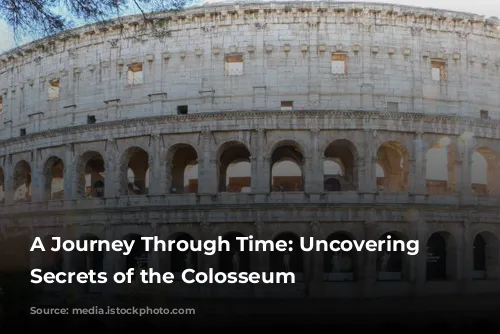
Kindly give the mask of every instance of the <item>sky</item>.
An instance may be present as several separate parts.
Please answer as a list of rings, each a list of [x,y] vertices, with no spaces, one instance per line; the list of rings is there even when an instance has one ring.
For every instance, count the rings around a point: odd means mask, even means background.
[[[500,0],[476,0],[472,1],[468,0],[394,0],[376,1],[352,0],[352,2],[381,2],[404,5],[435,8],[458,11],[473,13],[486,16],[486,17],[495,16],[500,18]],[[0,52],[5,52],[17,46],[15,43],[13,36],[8,26],[4,21],[0,20]],[[201,0],[206,4],[220,2],[220,0]],[[233,3],[237,1],[229,1]],[[260,0],[255,0],[256,2]]]

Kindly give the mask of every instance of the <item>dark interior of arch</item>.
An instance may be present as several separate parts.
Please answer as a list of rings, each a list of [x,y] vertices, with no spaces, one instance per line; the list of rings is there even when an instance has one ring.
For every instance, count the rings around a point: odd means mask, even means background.
[[[193,164],[197,164],[197,160],[198,158],[196,150],[192,146],[185,144],[181,144],[172,149],[169,155],[170,163],[170,176],[171,180],[170,185],[170,192],[175,193],[180,193],[189,192],[189,185],[185,190],[185,173],[186,167]]]
[[[439,233],[434,233],[429,239],[427,243],[427,280],[447,280],[447,253],[446,249],[447,245],[445,237]]]
[[[134,244],[130,253],[126,258],[126,263],[127,269],[133,268],[140,269],[148,269],[148,255],[145,249],[145,241],[141,240],[141,236],[137,234],[133,234],[128,236],[127,236],[126,240],[130,241],[135,240]]]
[[[473,245],[473,267],[475,271],[486,271],[486,250],[487,244],[485,238],[480,234],[479,234],[475,237]]]
[[[243,237],[244,235],[238,232],[230,232],[222,238],[230,243],[230,252],[225,251],[219,252],[219,267],[222,272],[250,272],[250,253],[246,247],[242,252],[241,250],[239,242],[235,237]]]
[[[218,168],[219,174],[219,191],[222,192],[227,191],[227,186],[226,182],[227,174],[227,170],[230,164],[234,163],[245,162],[250,162],[250,153],[246,146],[240,143],[233,143],[224,150],[220,156]]]
[[[346,251],[341,251],[335,252],[330,249],[323,254],[323,272],[328,274],[332,273],[336,274],[341,273],[356,273],[356,250]],[[346,233],[342,232],[336,232],[329,235],[325,240],[329,243],[335,240],[341,242],[347,240],[352,240],[352,237]],[[334,245],[337,247],[340,247],[339,243]],[[356,280],[355,275],[352,280]]]
[[[398,246],[397,250],[392,249],[389,251],[387,245],[382,245],[382,251],[377,253],[377,273],[403,273],[403,262],[404,254]],[[390,232],[384,234],[379,240],[387,240],[389,235],[391,241],[398,240],[404,240],[395,233]]]
[[[198,266],[198,256],[197,252],[191,251],[179,251],[175,247],[171,253],[171,272],[176,273],[182,272],[186,269],[192,269],[197,270]],[[181,233],[173,238],[177,241],[185,240],[186,241],[196,240],[192,236],[186,233]]]
[[[279,147],[275,149],[271,156],[271,166],[280,161],[286,160],[290,160],[296,163],[300,166],[303,166],[304,158],[298,148],[292,145],[287,144]]]
[[[287,242],[292,241],[292,245],[287,245],[292,248],[292,251],[281,252],[277,251],[270,252],[270,264],[271,272],[288,272],[303,273],[304,269],[303,262],[303,254],[299,247],[300,239],[295,233],[285,232],[280,234],[274,238],[274,242],[281,240],[283,240]]]
[[[344,168],[344,177],[347,182],[357,183],[356,172],[356,150],[354,146],[350,141],[343,139],[334,142],[329,145],[325,150],[324,154],[325,158],[331,158],[338,159],[341,161]]]
[[[124,176],[126,180],[127,184],[128,193],[133,194],[146,194],[148,186],[146,183],[146,174],[149,168],[149,158],[148,153],[144,150],[140,148],[135,147],[129,149],[126,154],[128,161],[126,165],[127,167],[124,171]],[[129,184],[128,177],[128,169],[131,169],[134,175],[134,182]]]

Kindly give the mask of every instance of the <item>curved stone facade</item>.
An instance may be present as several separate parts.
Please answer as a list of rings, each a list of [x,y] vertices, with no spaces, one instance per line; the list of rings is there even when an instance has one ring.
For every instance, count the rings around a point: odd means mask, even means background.
[[[390,233],[393,238],[420,240],[420,253],[416,256],[395,255],[388,263],[383,254],[367,253],[347,254],[337,269],[334,253],[292,253],[291,265],[301,281],[294,285],[245,287],[165,285],[165,294],[196,296],[260,296],[281,295],[343,297],[488,292],[500,290],[496,281],[500,276],[500,212],[499,131],[498,71],[500,51],[497,21],[474,15],[391,5],[348,3],[277,3],[208,6],[171,14],[160,14],[146,27],[138,16],[107,24],[89,26],[19,48],[3,55],[1,78],[3,127],[0,155],[3,188],[0,212],[4,249],[23,246],[27,249],[0,264],[8,271],[29,262],[31,267],[71,270],[94,268],[111,272],[144,263],[161,271],[180,271],[188,260],[192,268],[230,270],[233,259],[224,255],[137,253],[127,258],[112,253],[86,258],[73,254],[56,255],[26,254],[34,237],[122,239],[156,235],[163,239],[211,239],[218,236],[252,235],[260,239],[310,237],[322,238],[379,239]],[[282,261],[273,253],[251,253],[239,257],[240,268],[255,271],[281,271]],[[123,286],[105,292],[129,291]]]

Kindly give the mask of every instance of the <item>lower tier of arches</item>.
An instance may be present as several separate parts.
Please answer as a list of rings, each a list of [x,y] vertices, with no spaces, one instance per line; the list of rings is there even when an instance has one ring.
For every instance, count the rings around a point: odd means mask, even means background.
[[[18,226],[3,227],[0,246],[0,273],[38,268],[52,272],[86,272],[90,270],[107,272],[110,281],[114,273],[133,270],[150,269],[161,274],[168,272],[173,273],[173,283],[161,284],[160,289],[170,296],[275,297],[295,296],[328,297],[363,297],[494,292],[500,289],[500,224],[493,222],[487,223],[479,217],[472,221],[454,220],[442,213],[440,221],[428,213],[421,212],[420,216],[428,219],[397,219],[381,221],[370,221],[361,211],[358,215],[342,221],[270,221],[266,220],[221,222],[211,221],[194,222],[187,220],[173,223],[142,222],[145,216],[140,212],[124,214],[121,222],[117,212],[111,221],[101,221],[97,216],[51,217],[21,227],[22,220],[17,221]],[[264,273],[271,272],[294,273],[295,284],[185,284],[182,280],[182,271],[192,269],[197,272],[253,272]],[[53,252],[29,251],[37,236],[47,248],[54,247],[53,236],[72,241],[109,240],[135,240],[131,254],[125,255],[114,252]],[[221,239],[226,242],[226,248],[208,255],[196,250],[148,251],[140,237],[157,237],[158,241],[183,243]],[[134,280],[133,284],[70,285],[82,293],[99,293],[128,294],[132,288],[145,293],[156,291],[158,284],[143,284]],[[268,250],[256,252],[241,249],[236,238],[251,236],[259,240],[282,241],[301,246],[282,252]],[[370,240],[376,242],[391,240],[396,247],[389,249],[385,243],[374,251],[355,251],[356,244]],[[65,290],[69,285],[58,285],[41,284],[48,291]],[[317,242],[317,251],[305,251],[312,239]],[[332,245],[338,249],[327,248]]]

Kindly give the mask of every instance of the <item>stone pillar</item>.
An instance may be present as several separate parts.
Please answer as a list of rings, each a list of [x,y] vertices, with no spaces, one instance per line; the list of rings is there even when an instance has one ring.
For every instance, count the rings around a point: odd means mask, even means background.
[[[473,260],[474,262],[473,253],[473,243],[474,241],[471,237],[470,227],[471,223],[468,219],[463,221],[463,232],[462,234],[463,238],[457,242],[457,262],[459,274],[459,279],[461,279],[461,293],[467,293],[469,287],[472,280],[472,275],[474,267]]]
[[[259,128],[256,132],[256,136],[254,136],[252,144],[255,148],[256,156],[251,158],[252,168],[251,183],[252,193],[258,194],[266,194],[270,192],[270,184],[271,176],[270,163],[269,159],[266,154],[265,148],[266,142],[266,138],[265,129]]]
[[[14,172],[15,166],[13,166],[12,161],[12,156],[13,155],[9,154],[3,167],[4,177],[5,204],[7,205],[11,205],[14,201],[14,191],[15,193],[14,184]]]
[[[422,137],[423,133],[421,132],[417,132],[414,138],[414,146],[413,157],[410,157],[411,168],[412,172],[411,185],[411,193],[416,196],[424,195],[427,193],[426,186],[426,161],[424,149],[424,145]]]
[[[209,269],[212,268],[217,271],[217,254],[211,255],[199,254],[199,271],[208,272]],[[210,240],[214,239],[213,226],[208,222],[202,222],[200,225],[201,231],[200,235],[202,241]],[[200,293],[201,297],[210,297],[210,296],[215,288],[213,285],[208,284],[200,285]]]
[[[71,200],[73,197],[73,187],[78,186],[74,182],[77,170],[76,166],[77,160],[75,156],[74,150],[74,146],[71,144],[66,145],[64,164],[63,184],[64,190],[64,200]]]
[[[458,178],[461,182],[459,187],[457,187],[457,191],[459,191],[461,196],[465,197],[473,195],[472,188],[471,176],[472,162],[473,145],[473,140],[468,138],[464,138],[463,142],[462,140],[460,159],[461,163],[461,167],[458,172],[459,174]]]
[[[317,251],[319,252],[309,252],[304,254],[310,254],[310,265],[308,269],[307,277],[309,278],[308,282],[309,286],[309,297],[321,297],[323,292],[323,262],[324,252]],[[316,240],[323,240],[321,225],[319,221],[314,221],[310,223],[311,229],[311,236]]]
[[[369,194],[374,194],[377,192],[376,177],[376,169],[377,155],[376,149],[374,144],[374,140],[376,136],[376,131],[369,129],[365,129],[364,134],[365,138],[364,164],[361,166],[364,166],[364,173],[363,183],[359,185],[360,189],[360,193]],[[359,169],[362,173],[363,169]]]
[[[155,134],[150,135],[150,140],[149,144],[150,148],[148,158],[149,174],[148,195],[159,195],[167,193],[166,184],[165,179],[162,179],[161,166],[165,167],[165,165],[161,163],[160,159],[161,153],[160,146],[161,144],[159,135]]]
[[[40,150],[36,149],[32,151],[33,156],[32,163],[32,168],[31,191],[31,198],[32,202],[41,202],[46,200],[46,177],[43,164],[44,162]]]
[[[121,191],[121,187],[123,182],[121,172],[121,165],[120,167],[121,160],[118,149],[116,141],[112,139],[109,139],[106,144],[105,151],[106,149],[106,156],[104,178],[105,189],[104,190],[104,197],[109,198],[114,198],[119,197]]]
[[[410,278],[412,282],[414,282],[414,295],[420,295],[424,293],[425,285],[426,281],[427,263],[427,237],[428,233],[426,221],[421,218],[416,216],[412,224],[412,233],[410,237],[419,242],[419,253],[416,255],[411,257],[411,264],[413,267],[411,270]],[[418,212],[415,213],[418,215]]]
[[[360,274],[359,278],[363,288],[362,296],[368,298],[372,296],[374,292],[374,287],[376,283],[377,279],[376,260],[377,262],[377,252],[369,252],[365,250],[359,255],[363,255],[360,261],[362,261],[362,266],[363,270]],[[364,224],[365,229],[364,233],[365,235],[364,240],[376,240],[377,224],[373,221],[366,221]]]
[[[310,154],[306,158],[306,165],[304,169],[305,174],[304,181],[305,179],[304,192],[311,194],[315,194],[323,192],[323,188],[324,168],[323,163],[324,159],[323,155],[319,151],[319,139],[320,129],[311,129],[312,139],[312,148]]]
[[[269,261],[270,253],[268,252],[250,252],[251,260],[251,271],[256,272],[270,272],[270,265]],[[254,225],[255,227],[254,240],[265,240],[267,237],[267,229],[265,223],[261,221],[256,221]],[[265,296],[266,290],[266,284],[253,284],[253,291],[254,297],[260,298]]]
[[[199,175],[198,180],[198,192],[203,195],[209,195],[217,193],[218,178],[217,173],[217,162],[213,154],[212,141],[212,132],[208,129],[204,129],[200,134],[202,149],[203,158],[198,159],[198,171]]]
[[[121,267],[122,257],[121,253],[110,251],[112,252],[104,252],[103,257],[103,272],[106,272],[108,280],[105,286],[102,290],[104,295],[112,295],[115,291],[117,285],[114,281],[113,277],[116,272],[122,271],[122,265]],[[114,232],[112,226],[109,225],[108,221],[104,229],[105,240],[110,241],[114,241]]]

